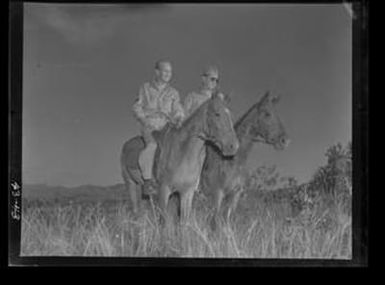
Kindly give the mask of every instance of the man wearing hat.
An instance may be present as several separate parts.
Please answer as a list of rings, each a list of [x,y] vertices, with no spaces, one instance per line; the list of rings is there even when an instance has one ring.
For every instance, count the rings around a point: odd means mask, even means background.
[[[196,92],[194,91],[187,95],[184,103],[185,115],[187,117],[191,115],[195,110],[205,102],[212,97],[213,93],[218,89],[219,74],[218,69],[214,66],[209,66],[203,70],[202,77],[202,84],[200,90]]]
[[[184,111],[180,101],[179,92],[169,84],[172,77],[172,67],[170,61],[161,60],[155,63],[155,77],[153,81],[145,83],[139,90],[139,95],[133,107],[133,111],[135,116],[141,124],[141,132],[146,145],[145,149],[139,154],[139,165],[141,169],[144,181],[143,194],[148,195],[155,193],[156,184],[152,175],[153,162],[155,153],[157,146],[156,142],[152,135],[152,131],[156,130],[160,130],[165,126],[168,121],[179,125],[184,118]]]

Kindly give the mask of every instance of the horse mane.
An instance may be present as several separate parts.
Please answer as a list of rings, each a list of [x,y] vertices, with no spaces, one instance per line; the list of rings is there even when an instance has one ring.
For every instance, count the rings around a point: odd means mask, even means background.
[[[195,120],[196,117],[199,116],[203,109],[207,107],[207,105],[211,102],[212,98],[205,102],[190,114],[190,115],[187,119],[182,122],[181,128],[191,123],[191,121]]]
[[[177,131],[182,130],[193,121],[198,117],[202,117],[202,111],[209,103],[211,99],[209,100],[208,100],[196,109],[187,119],[183,121],[180,127],[176,127],[173,123],[167,122],[165,126],[160,130],[153,130],[152,135],[159,145],[160,144],[162,143],[165,137],[169,131]]]
[[[244,124],[246,120],[254,109],[258,106],[260,102],[256,102],[241,116],[234,125],[235,130],[237,130]]]
[[[223,101],[222,102],[226,103],[225,98],[224,98],[218,94],[221,94],[217,91],[218,92],[213,93],[212,97],[201,105],[191,113],[189,117],[183,121],[180,127],[177,127],[173,124],[169,122],[165,125],[165,127],[160,130],[154,130],[152,133],[154,137],[157,142],[161,142],[164,138],[166,134],[169,130],[177,131],[181,129],[183,129],[198,117],[202,116],[202,112],[208,105],[213,100],[217,98],[221,99]]]

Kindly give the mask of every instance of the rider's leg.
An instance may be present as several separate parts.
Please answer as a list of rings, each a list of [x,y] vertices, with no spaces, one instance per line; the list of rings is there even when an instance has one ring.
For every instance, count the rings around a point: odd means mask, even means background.
[[[152,135],[150,130],[144,128],[142,131],[142,135],[145,141],[146,146],[140,154],[139,157],[139,165],[141,169],[144,180],[144,194],[152,194],[154,191],[153,187],[155,183],[154,183],[152,174],[154,158],[155,153],[157,146],[156,142]]]
[[[142,175],[145,180],[152,179],[153,160],[155,152],[157,147],[156,143],[152,142],[146,145],[146,147],[141,153],[139,157],[139,164],[142,171]]]

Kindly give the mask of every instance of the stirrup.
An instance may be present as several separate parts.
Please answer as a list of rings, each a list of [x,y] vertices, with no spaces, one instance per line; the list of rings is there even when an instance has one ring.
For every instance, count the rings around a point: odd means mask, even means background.
[[[142,191],[144,195],[151,195],[156,194],[156,189],[157,185],[155,181],[152,179],[147,179],[149,180],[144,180],[143,189],[143,191]]]

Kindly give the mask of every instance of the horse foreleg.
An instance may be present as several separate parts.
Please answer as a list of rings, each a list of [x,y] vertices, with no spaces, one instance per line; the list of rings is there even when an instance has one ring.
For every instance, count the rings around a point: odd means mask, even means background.
[[[162,184],[159,190],[159,200],[160,216],[160,220],[161,224],[167,225],[168,221],[169,221],[168,210],[168,203],[171,192],[170,187],[167,185]]]
[[[196,187],[189,189],[181,195],[181,201],[180,205],[181,209],[180,208],[181,215],[180,220],[182,224],[186,222],[189,218],[191,213],[193,197],[194,197],[195,190]]]
[[[132,211],[135,213],[133,214],[137,214],[138,210],[138,205],[137,186],[135,182],[130,178],[128,177],[124,177],[124,180],[127,191],[128,191],[132,206]]]
[[[231,215],[235,210],[238,204],[239,198],[242,192],[242,188],[238,188],[240,189],[237,189],[231,193],[228,199],[228,203],[225,216],[226,216],[226,220],[229,225]]]
[[[213,202],[214,212],[211,221],[211,226],[212,230],[216,230],[217,228],[220,216],[220,212],[222,203],[224,196],[224,192],[221,190],[223,189],[217,189],[217,191],[215,191]]]

